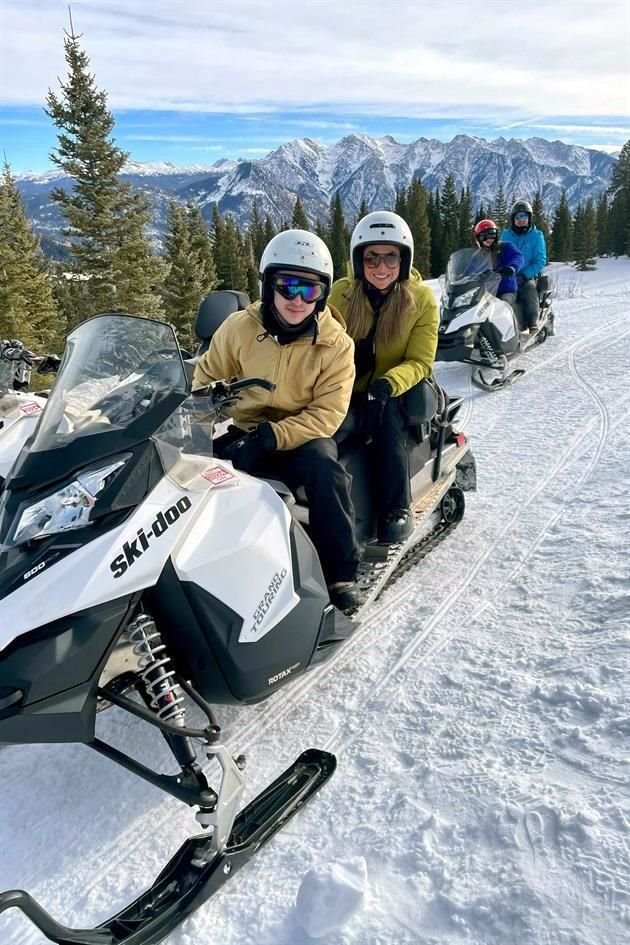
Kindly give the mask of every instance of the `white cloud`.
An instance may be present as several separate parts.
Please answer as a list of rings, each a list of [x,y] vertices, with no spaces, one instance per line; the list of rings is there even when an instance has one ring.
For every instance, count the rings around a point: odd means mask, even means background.
[[[628,113],[630,28],[628,0],[599,0],[598,4],[578,0],[550,3],[533,0],[519,9],[489,0],[387,0],[300,0],[100,0],[72,0],[72,15],[100,87],[108,90],[111,107],[243,113],[309,108],[332,114],[389,115],[409,117],[500,117],[523,120],[532,115],[602,116]],[[3,68],[0,101],[6,104],[42,104],[48,88],[58,89],[57,76],[65,74],[61,33],[67,25],[67,0],[3,0],[2,20],[5,48],[0,51]]]

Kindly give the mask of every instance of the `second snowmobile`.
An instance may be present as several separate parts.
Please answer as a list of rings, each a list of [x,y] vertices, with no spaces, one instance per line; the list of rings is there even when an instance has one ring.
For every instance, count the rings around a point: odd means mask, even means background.
[[[33,365],[43,365],[44,371],[55,370],[59,360],[53,357],[39,358],[31,352],[19,341],[0,342],[0,491],[10,469],[24,444],[33,432],[46,403],[45,396],[28,393]]]
[[[270,388],[264,377],[218,382],[191,394],[192,365],[184,363],[172,327],[157,321],[117,314],[94,317],[69,334],[60,372],[34,435],[10,471],[0,501],[0,743],[79,742],[197,810],[202,832],[186,841],[148,890],[96,929],[72,929],[56,921],[24,890],[0,892],[0,913],[17,907],[56,945],[155,945],[232,876],[332,776],[336,758],[325,751],[310,748],[252,802],[239,811],[244,787],[241,758],[234,759],[223,744],[213,705],[256,703],[331,656],[356,629],[363,607],[385,588],[389,580],[447,534],[463,515],[463,488],[474,488],[475,472],[468,439],[451,426],[458,407],[428,386],[426,420],[419,420],[410,456],[417,531],[401,546],[380,547],[372,540],[373,518],[369,510],[369,469],[360,474],[361,448],[348,437],[343,448],[356,481],[357,528],[365,549],[362,577],[363,603],[357,614],[346,616],[331,605],[318,558],[308,533],[308,508],[303,496],[293,494],[281,483],[251,477],[212,455],[212,434],[223,409],[249,387]],[[113,704],[161,732],[180,768],[177,775],[161,775],[95,736],[96,711]],[[198,750],[221,765],[222,777],[217,791],[211,787],[197,758]],[[185,693],[207,719],[202,729],[187,725]],[[200,338],[208,338],[207,326],[199,325]]]
[[[512,383],[525,373],[523,369],[510,367],[514,358],[554,333],[554,319],[551,282],[546,274],[538,278],[540,313],[535,330],[525,330],[523,316],[518,302],[513,306],[495,295],[501,275],[488,269],[488,254],[476,248],[464,248],[453,253],[449,260],[443,286],[436,361],[461,361],[473,365],[472,382],[486,390],[496,390]]]

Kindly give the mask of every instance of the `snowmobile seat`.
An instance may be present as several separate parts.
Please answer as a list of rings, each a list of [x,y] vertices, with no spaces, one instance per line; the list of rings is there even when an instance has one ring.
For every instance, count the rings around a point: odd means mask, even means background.
[[[198,355],[202,354],[208,349],[212,336],[217,329],[230,314],[244,309],[251,303],[247,294],[233,290],[223,290],[212,292],[202,300],[198,310],[195,326],[195,332],[201,343],[197,351]]]

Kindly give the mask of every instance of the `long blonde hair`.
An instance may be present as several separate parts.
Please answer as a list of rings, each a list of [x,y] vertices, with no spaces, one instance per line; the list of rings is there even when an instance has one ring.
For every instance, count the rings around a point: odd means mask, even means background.
[[[415,308],[416,302],[407,280],[396,283],[388,295],[378,315],[375,337],[375,342],[387,346],[400,335],[405,314],[411,309]],[[348,334],[356,341],[367,337],[373,324],[374,314],[364,290],[362,281],[357,279],[354,283],[349,297],[347,309],[344,316]]]

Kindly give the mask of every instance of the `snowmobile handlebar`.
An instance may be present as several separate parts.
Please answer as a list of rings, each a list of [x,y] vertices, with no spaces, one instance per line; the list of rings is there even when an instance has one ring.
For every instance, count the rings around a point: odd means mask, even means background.
[[[203,387],[196,388],[192,392],[192,397],[210,397],[214,406],[220,407],[239,399],[240,392],[251,387],[258,387],[270,391],[275,390],[276,385],[267,379],[259,378],[234,378],[230,380],[217,381]]]

